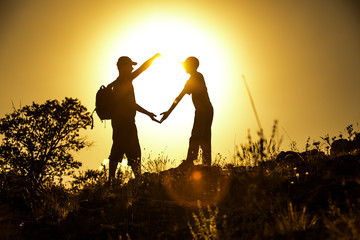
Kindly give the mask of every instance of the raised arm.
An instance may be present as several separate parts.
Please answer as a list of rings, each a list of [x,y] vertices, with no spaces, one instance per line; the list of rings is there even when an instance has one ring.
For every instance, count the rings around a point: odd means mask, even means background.
[[[152,57],[146,61],[137,69],[133,72],[132,73],[132,79],[134,79],[147,69],[147,68],[151,66],[151,65],[155,59],[161,56],[162,55],[158,53],[156,54]]]
[[[168,111],[161,113],[162,116],[163,114],[163,116],[160,121],[161,124],[165,119],[169,118],[168,117],[175,108],[177,105],[181,100],[186,93],[185,90],[183,90],[174,101],[172,105],[171,106]]]

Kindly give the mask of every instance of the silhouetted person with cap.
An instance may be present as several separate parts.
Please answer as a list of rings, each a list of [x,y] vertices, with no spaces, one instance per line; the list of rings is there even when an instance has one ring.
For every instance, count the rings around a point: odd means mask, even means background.
[[[146,110],[137,104],[135,98],[134,89],[132,84],[133,80],[149,67],[156,58],[160,56],[160,54],[156,54],[145,62],[137,69],[133,72],[133,65],[138,64],[132,61],[129,57],[123,56],[118,59],[117,66],[119,73],[119,75],[116,80],[108,85],[112,87],[114,95],[114,115],[111,120],[113,131],[113,143],[109,159],[109,184],[112,180],[114,178],[118,162],[121,162],[125,153],[128,160],[128,164],[134,173],[135,177],[141,176],[141,151],[138,138],[137,129],[135,123],[135,119],[136,111],[146,114],[154,121],[158,121],[155,117],[156,115]]]
[[[191,94],[193,103],[195,108],[195,115],[193,127],[189,142],[189,146],[186,160],[179,166],[184,167],[188,167],[193,165],[193,160],[197,159],[200,145],[203,152],[203,164],[211,167],[211,127],[213,119],[213,108],[208,95],[207,89],[203,75],[199,72],[197,70],[199,66],[199,60],[194,57],[188,57],[183,64],[183,66],[190,77],[186,83],[184,88],[172,104],[168,111],[161,113],[163,116],[160,122],[162,122],[166,119],[181,100],[185,94]]]

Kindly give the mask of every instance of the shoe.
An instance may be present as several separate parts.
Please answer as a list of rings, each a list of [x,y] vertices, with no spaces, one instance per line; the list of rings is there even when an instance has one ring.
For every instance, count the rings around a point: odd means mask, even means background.
[[[112,186],[112,182],[109,180],[105,182],[104,186],[107,188],[111,188]]]
[[[190,168],[190,167],[194,166],[194,165],[193,161],[185,160],[181,161],[183,162],[177,167],[180,168]]]

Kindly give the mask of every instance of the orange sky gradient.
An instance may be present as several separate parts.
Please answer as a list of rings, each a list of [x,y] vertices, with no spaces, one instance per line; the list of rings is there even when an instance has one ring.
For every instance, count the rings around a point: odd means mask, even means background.
[[[215,1],[48,1],[43,0],[23,1],[2,0],[0,4],[0,76],[2,85],[0,89],[0,118],[12,111],[12,101],[17,108],[34,102],[41,103],[49,99],[78,98],[91,112],[94,108],[96,92],[101,85],[111,83],[117,76],[116,63],[118,56],[127,55],[140,64],[159,51],[165,56],[157,61],[134,82],[135,92],[138,103],[148,110],[158,114],[168,109],[174,99],[181,91],[188,77],[182,69],[178,69],[168,62],[184,59],[192,54],[200,59],[199,71],[203,73],[215,112],[212,133],[213,156],[219,153],[230,161],[236,145],[245,143],[249,128],[254,138],[258,129],[256,120],[241,76],[245,75],[253,97],[266,138],[270,136],[274,119],[279,120],[279,137],[285,138],[281,149],[289,149],[290,139],[297,142],[299,150],[304,150],[307,137],[318,140],[326,134],[337,135],[352,123],[359,132],[360,73],[360,4],[354,0],[315,0],[295,1],[291,0]],[[150,154],[155,158],[162,152],[170,158],[178,161],[185,159],[193,121],[194,111],[190,96],[186,96],[166,121],[161,126],[138,112],[136,119],[143,158]],[[95,115],[95,129],[84,132],[94,144],[91,148],[76,153],[75,157],[83,163],[85,168],[97,168],[108,155],[111,147],[111,124],[107,121],[106,128]]]

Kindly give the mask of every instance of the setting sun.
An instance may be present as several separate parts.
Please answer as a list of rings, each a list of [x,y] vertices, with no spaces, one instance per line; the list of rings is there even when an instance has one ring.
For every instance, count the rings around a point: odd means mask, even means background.
[[[220,77],[225,74],[224,64],[226,59],[220,45],[216,41],[216,35],[210,31],[206,31],[206,26],[199,25],[195,22],[190,22],[183,19],[174,19],[174,17],[166,16],[147,19],[146,24],[138,25],[134,24],[132,29],[123,38],[123,43],[120,47],[116,42],[110,49],[117,54],[114,58],[120,55],[129,53],[133,59],[141,64],[141,61],[146,59],[157,52],[161,54],[162,58],[155,61],[152,67],[140,76],[134,83],[137,101],[144,102],[150,106],[157,108],[158,105],[163,109],[179,94],[189,76],[185,72],[179,63],[190,56],[196,56],[200,61],[199,71],[203,73],[212,99],[217,102],[221,99],[221,84]]]
[[[138,67],[148,58],[158,52],[163,56],[156,59],[150,68],[133,81],[137,103],[146,109],[158,115],[158,120],[161,113],[167,110],[184,87],[189,76],[181,64],[188,56],[195,56],[200,60],[199,70],[204,76],[211,102],[216,106],[224,105],[224,78],[226,78],[226,53],[219,42],[218,34],[199,21],[193,21],[177,16],[162,15],[142,20],[141,23],[132,23],[132,27],[120,36],[113,36],[106,46],[108,52],[103,54],[111,57],[113,66],[119,56],[126,55],[139,64],[133,67]],[[194,107],[189,96],[185,96],[179,105],[166,122],[160,125],[147,120],[142,114],[137,114],[139,131],[139,137],[144,140],[141,144],[142,147],[156,153],[160,153],[165,150],[175,154],[175,158],[180,159],[186,154],[188,140],[190,136],[194,115]],[[118,73],[114,66],[108,74],[108,84],[115,79]],[[217,108],[217,114],[221,114],[222,110]],[[156,141],[150,140],[157,136]]]

